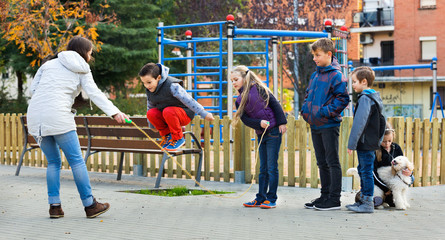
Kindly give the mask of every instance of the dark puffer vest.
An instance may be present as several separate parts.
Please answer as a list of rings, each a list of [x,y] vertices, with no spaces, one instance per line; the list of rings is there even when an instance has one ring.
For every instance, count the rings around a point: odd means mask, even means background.
[[[166,80],[162,84],[161,86],[158,86],[155,92],[151,92],[146,89],[146,93],[148,101],[156,108],[160,110],[161,112],[167,107],[173,106],[183,108],[186,113],[188,117],[192,120],[195,114],[192,110],[185,106],[181,101],[174,97],[171,91],[171,83],[181,83],[182,81],[176,78],[168,76]]]

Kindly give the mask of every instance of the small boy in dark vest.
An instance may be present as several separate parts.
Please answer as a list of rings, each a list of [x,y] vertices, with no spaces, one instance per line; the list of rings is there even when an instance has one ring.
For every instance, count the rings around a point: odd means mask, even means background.
[[[168,76],[169,68],[160,64],[148,63],[142,67],[139,73],[140,78],[146,89],[147,101],[147,118],[150,124],[154,126],[159,132],[162,137],[161,146],[168,151],[174,151],[184,145],[185,141],[183,136],[182,127],[190,123],[196,113],[206,120],[210,121],[214,120],[213,115],[205,110],[196,100],[192,98],[180,84],[181,80]]]

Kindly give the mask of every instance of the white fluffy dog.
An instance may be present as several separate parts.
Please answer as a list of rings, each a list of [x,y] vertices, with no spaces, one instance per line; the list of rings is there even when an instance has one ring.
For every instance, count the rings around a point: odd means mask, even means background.
[[[410,207],[407,198],[407,193],[409,185],[412,184],[412,180],[410,176],[406,176],[401,172],[405,169],[409,169],[411,172],[414,168],[413,163],[409,161],[407,157],[403,156],[398,156],[391,162],[391,166],[377,168],[377,172],[381,180],[383,181],[392,192],[394,202],[396,209],[400,210],[404,210]],[[378,186],[374,185],[374,196],[378,196],[384,199],[385,194]],[[346,171],[348,175],[353,175],[360,179],[359,175],[356,168],[350,168]]]

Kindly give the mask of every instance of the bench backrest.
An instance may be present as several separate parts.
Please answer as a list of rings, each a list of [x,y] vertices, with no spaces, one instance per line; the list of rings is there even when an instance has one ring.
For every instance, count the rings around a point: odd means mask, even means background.
[[[100,147],[107,148],[142,149],[160,149],[157,145],[150,140],[138,129],[132,124],[127,123],[123,124],[117,123],[115,120],[108,117],[100,116],[84,116],[85,125],[86,127],[82,129],[78,129],[78,136],[92,136],[91,141],[91,146],[94,148]],[[159,133],[148,128],[147,118],[143,117],[131,117],[130,119],[142,130],[145,132],[154,140],[160,137]],[[82,143],[80,144],[88,144],[88,139],[79,138]]]
[[[137,149],[159,149],[159,147],[150,140],[132,124],[124,123],[126,124],[120,124],[110,117],[100,116],[76,116],[75,121],[77,126],[76,130],[79,137],[79,142],[82,147],[87,147],[89,138],[91,141],[91,148],[114,148]],[[131,117],[130,119],[144,131],[154,140],[158,140],[160,137],[159,133],[148,128],[147,118],[143,117]],[[22,125],[24,128],[24,133],[27,133],[27,139],[29,144],[36,145],[36,142],[33,136],[29,135],[27,125],[26,116],[21,116]]]
[[[27,140],[30,145],[36,145],[37,143],[32,135],[29,134],[28,130],[27,121],[27,117],[26,115],[22,115],[20,118],[21,123],[23,128],[23,133],[27,135],[25,136],[27,139]],[[76,115],[75,120],[77,126],[76,129],[78,132],[81,131],[85,130],[84,121],[84,117],[82,116],[77,116]],[[84,145],[82,146],[86,146],[88,145]]]

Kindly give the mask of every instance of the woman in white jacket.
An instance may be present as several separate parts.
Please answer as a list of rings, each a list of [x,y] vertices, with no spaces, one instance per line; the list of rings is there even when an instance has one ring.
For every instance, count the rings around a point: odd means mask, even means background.
[[[28,127],[30,134],[35,137],[48,161],[47,174],[48,200],[50,207],[49,213],[51,218],[63,217],[64,213],[62,209],[59,191],[60,187],[60,179],[61,159],[59,146],[63,151],[72,169],[74,179],[88,218],[93,218],[107,211],[110,206],[107,202],[103,204],[96,201],[92,194],[89,176],[83,159],[76,129],[72,107],[75,98],[83,89],[94,103],[109,116],[113,118],[120,123],[124,123],[128,116],[123,113],[109,101],[105,95],[100,91],[95,83],[89,66],[87,62],[91,60],[93,45],[88,39],[81,37],[74,37],[68,42],[67,51],[59,52],[57,57],[43,64],[38,70],[30,87],[31,97],[27,113]]]

